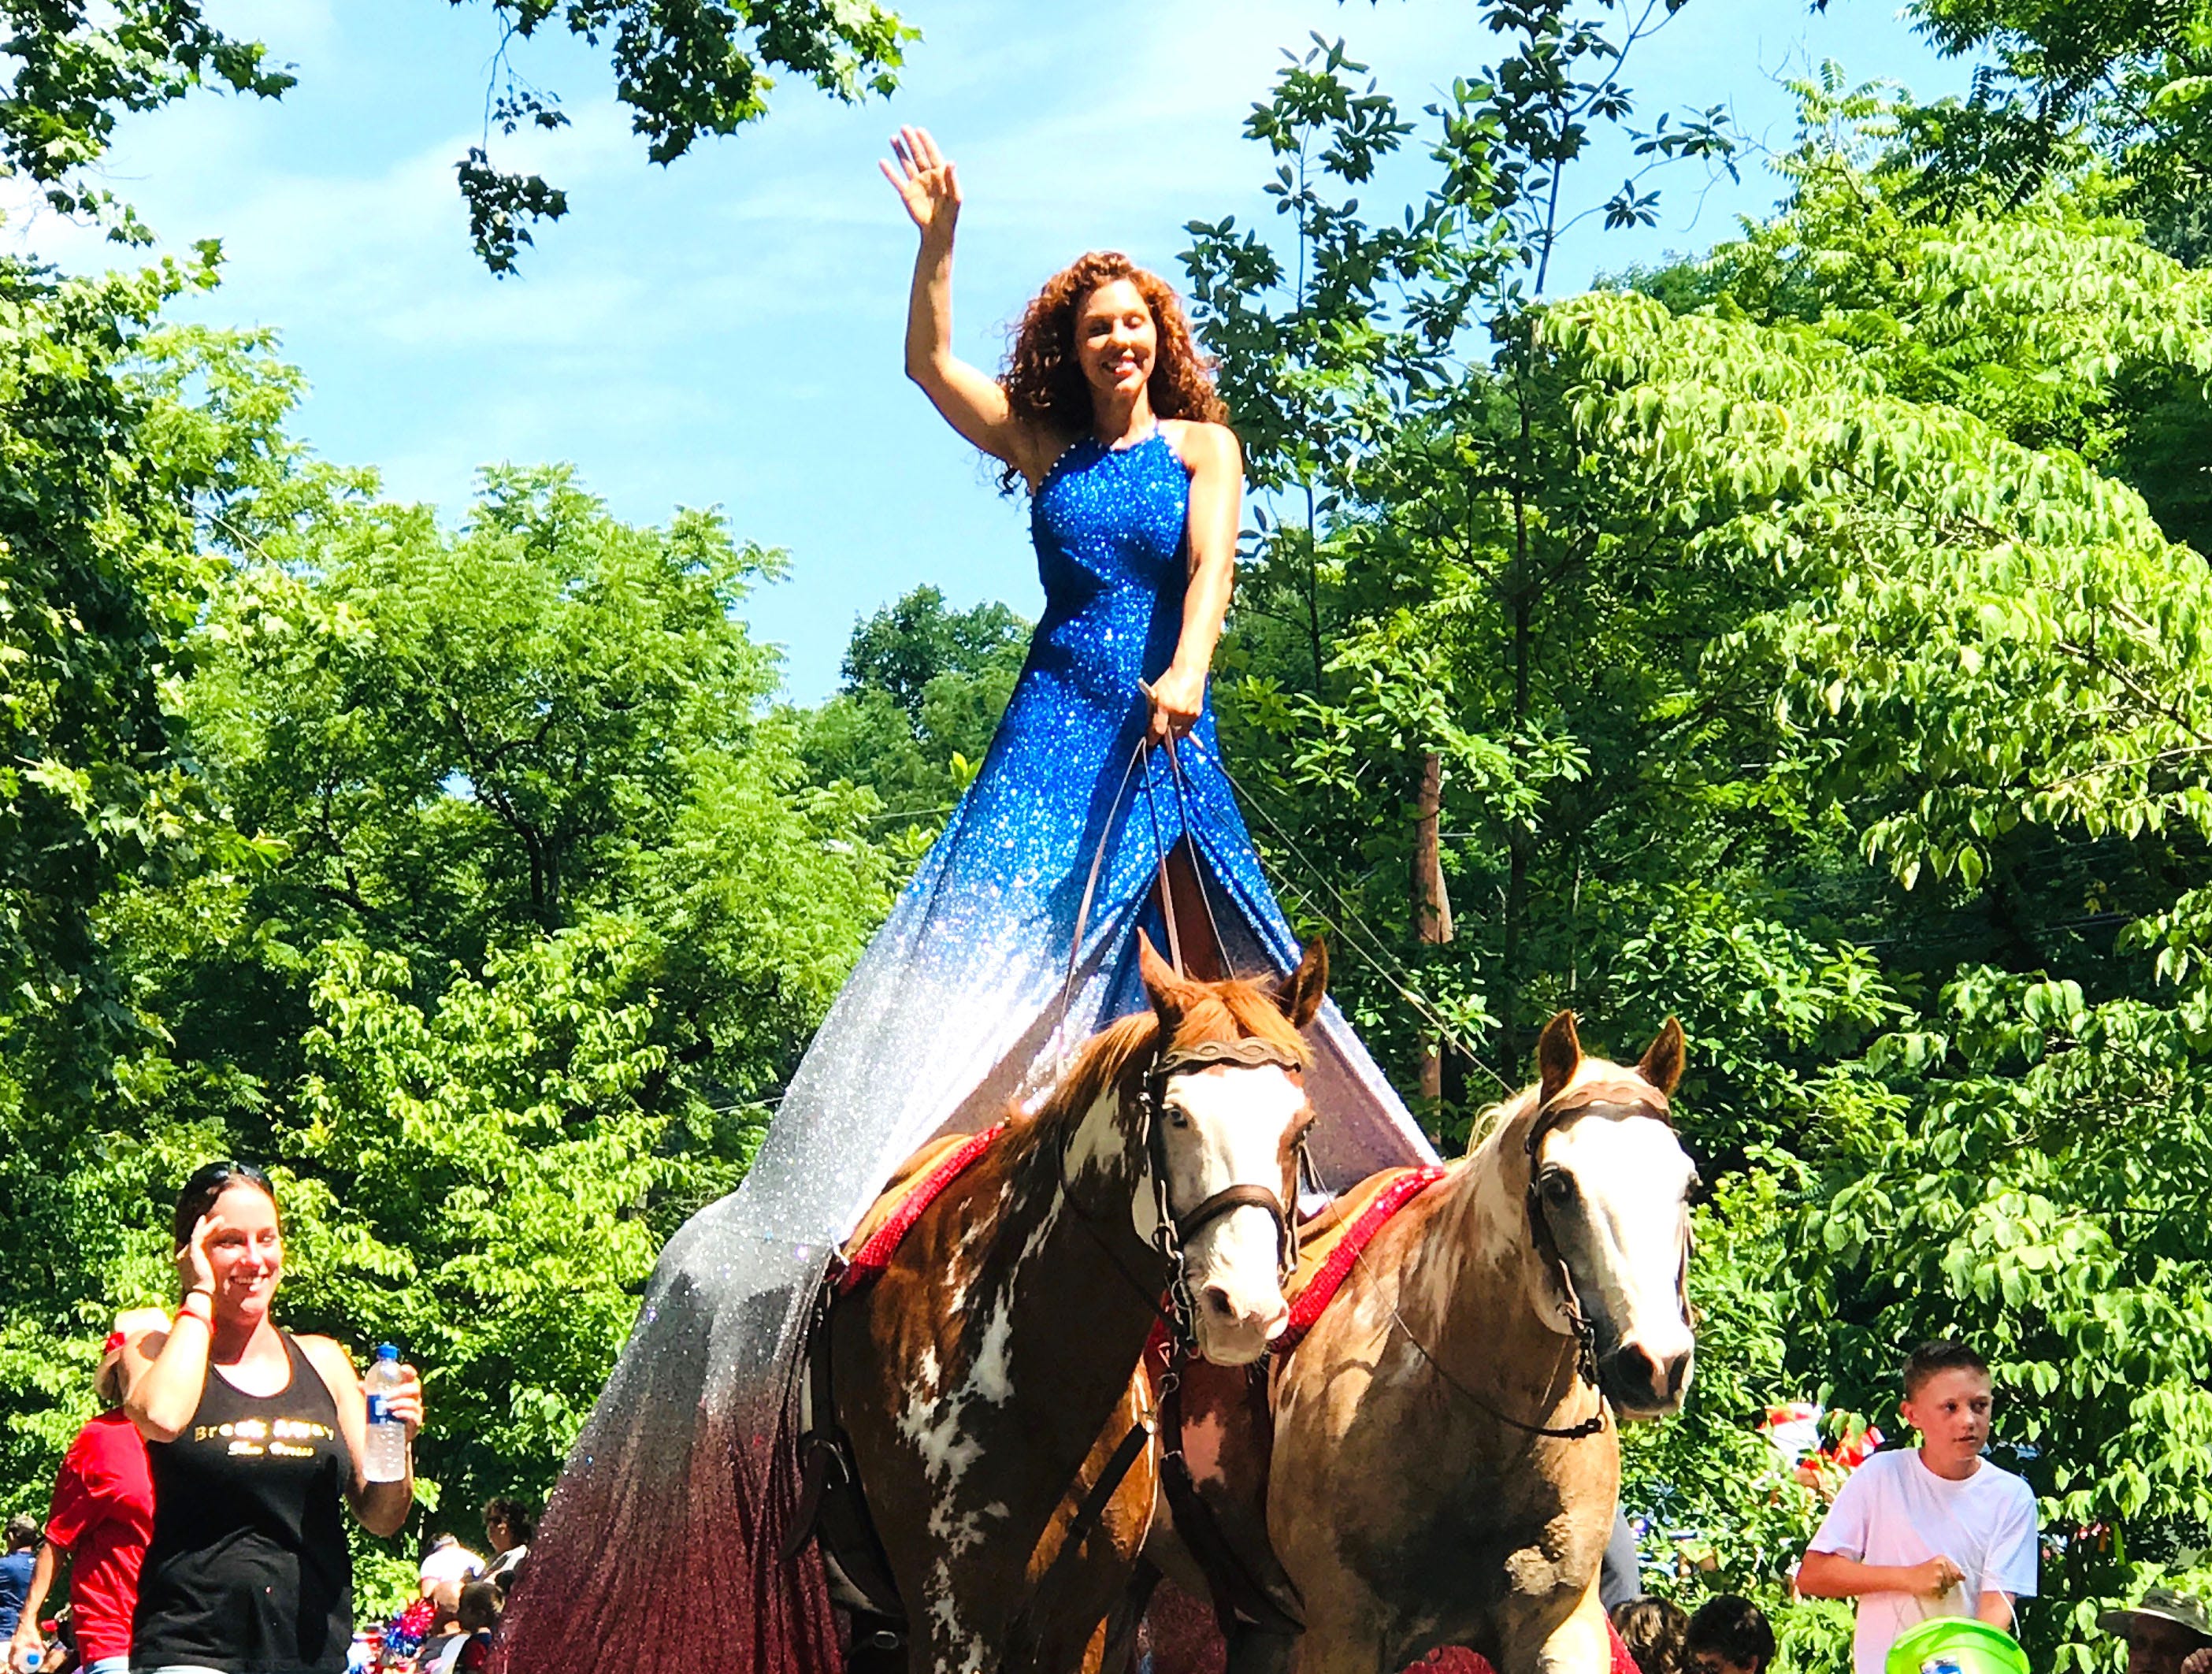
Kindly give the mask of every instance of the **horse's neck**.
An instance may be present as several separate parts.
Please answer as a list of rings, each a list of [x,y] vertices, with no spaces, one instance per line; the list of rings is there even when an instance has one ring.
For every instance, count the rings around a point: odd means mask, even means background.
[[[1039,1142],[1015,1172],[1007,1229],[1022,1241],[1009,1280],[1036,1294],[1061,1284],[1102,1291],[1111,1305],[1152,1317],[1143,1284],[1152,1254],[1139,1236],[1132,1208],[1144,1179],[1146,1161],[1142,1128],[1119,1087],[1110,1085],[1070,1129],[1039,1135]]]
[[[1144,1130],[1133,1095],[1126,1098],[1120,1081],[1108,1086],[1064,1135],[1043,1135],[1032,1164],[1029,1189],[1062,1196],[1067,1211],[1127,1233],[1133,1245],[1136,1241],[1129,1207],[1143,1178],[1147,1160]]]
[[[1570,1392],[1577,1344],[1566,1330],[1555,1284],[1535,1242],[1527,1203],[1530,1170],[1524,1147],[1531,1114],[1507,1121],[1457,1166],[1439,1189],[1421,1256],[1408,1266],[1401,1307],[1455,1375],[1480,1375],[1522,1403],[1519,1411]]]

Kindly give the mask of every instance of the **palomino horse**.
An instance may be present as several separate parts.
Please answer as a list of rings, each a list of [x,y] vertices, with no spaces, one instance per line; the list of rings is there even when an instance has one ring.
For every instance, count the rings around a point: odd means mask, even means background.
[[[1133,1375],[1171,1285],[1184,1336],[1208,1361],[1242,1367],[1259,1360],[1287,1314],[1281,1290],[1301,1147],[1313,1115],[1301,1083],[1309,1053],[1300,1037],[1324,996],[1327,955],[1316,940],[1295,971],[1274,985],[1185,981],[1140,940],[1140,971],[1153,1010],[1121,1020],[1092,1039],[1035,1115],[1018,1117],[918,1215],[879,1277],[832,1305],[829,1323],[832,1397],[868,1517],[908,1626],[913,1674],[983,1674],[1066,1668],[1099,1653],[1109,1612],[1122,1602],[1156,1488],[1150,1403]]]
[[[1295,1660],[1298,1674],[1370,1674],[1405,1668],[1440,1647],[1468,1647],[1505,1674],[1603,1674],[1611,1659],[1595,1580],[1618,1501],[1618,1434],[1608,1415],[1643,1420],[1678,1409],[1690,1379],[1694,1344],[1686,1294],[1690,1194],[1698,1177],[1668,1123],[1668,1099],[1683,1068],[1684,1036],[1671,1018],[1632,1071],[1582,1054],[1571,1014],[1559,1013],[1539,1040],[1540,1082],[1497,1108],[1489,1133],[1468,1154],[1389,1218],[1346,1269],[1340,1288],[1277,1367],[1268,1403],[1183,1391],[1185,1454],[1233,1544],[1262,1519],[1280,1574],[1267,1575],[1263,1555],[1244,1572],[1304,1620],[1302,1636],[1240,1634],[1231,1664],[1241,1671]],[[1191,1575],[1199,1540],[1181,1531],[1146,1549],[1170,1574]],[[1273,1442],[1254,1436],[1273,1408]]]

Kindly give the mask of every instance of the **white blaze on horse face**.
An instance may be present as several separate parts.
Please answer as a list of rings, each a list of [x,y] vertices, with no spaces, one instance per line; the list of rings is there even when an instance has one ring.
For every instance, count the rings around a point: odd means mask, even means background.
[[[1279,1066],[1217,1066],[1172,1077],[1164,1092],[1164,1137],[1170,1176],[1170,1202],[1182,1215],[1233,1184],[1261,1185],[1279,1199],[1285,1189],[1283,1146],[1286,1135],[1306,1112],[1307,1099],[1300,1082]],[[1256,1361],[1288,1318],[1280,1287],[1279,1223],[1265,1208],[1243,1204],[1216,1216],[1194,1232],[1184,1248],[1184,1270],[1196,1308],[1199,1348],[1206,1360],[1231,1366]]]
[[[1688,1237],[1687,1194],[1697,1175],[1670,1125],[1650,1116],[1613,1117],[1595,1115],[1568,1121],[1547,1138],[1538,1160],[1539,1185],[1548,1171],[1563,1170],[1575,1184],[1571,1205],[1547,1199],[1547,1217],[1571,1271],[1585,1311],[1600,1330],[1599,1354],[1611,1360],[1607,1391],[1628,1415],[1652,1416],[1678,1409],[1688,1384],[1695,1339],[1679,1291]]]

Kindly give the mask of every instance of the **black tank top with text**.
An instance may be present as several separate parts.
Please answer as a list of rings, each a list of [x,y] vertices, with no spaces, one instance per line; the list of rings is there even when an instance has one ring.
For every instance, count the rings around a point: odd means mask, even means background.
[[[343,1670],[352,1632],[351,1565],[341,1503],[354,1468],[330,1389],[289,1333],[281,1333],[290,1367],[285,1390],[268,1397],[243,1394],[210,1366],[198,1409],[174,1442],[147,1445],[155,1496],[154,1529],[141,1574],[131,1651],[133,1666],[194,1665],[239,1674],[296,1674]]]

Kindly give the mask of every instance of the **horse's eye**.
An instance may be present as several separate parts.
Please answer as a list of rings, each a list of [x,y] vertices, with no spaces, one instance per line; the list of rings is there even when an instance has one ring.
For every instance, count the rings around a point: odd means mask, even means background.
[[[1188,1129],[1190,1124],[1190,1118],[1187,1111],[1178,1106],[1170,1105],[1165,1107],[1165,1115],[1169,1126],[1176,1129]]]
[[[1565,1170],[1556,1168],[1546,1171],[1540,1179],[1540,1189],[1547,1201],[1554,1205],[1563,1206],[1573,1202],[1577,1190],[1573,1177]]]

